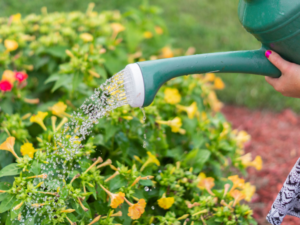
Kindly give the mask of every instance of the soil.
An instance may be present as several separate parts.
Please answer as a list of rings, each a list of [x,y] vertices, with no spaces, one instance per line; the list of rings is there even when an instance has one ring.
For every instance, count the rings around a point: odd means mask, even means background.
[[[266,217],[272,205],[283,185],[289,173],[300,156],[300,117],[288,109],[280,113],[276,113],[268,111],[252,111],[244,107],[228,106],[224,106],[222,112],[235,129],[247,131],[251,136],[251,141],[247,143],[245,149],[246,153],[251,152],[254,159],[259,154],[263,160],[263,170],[257,171],[253,168],[248,168],[248,177],[245,179],[257,187],[257,191],[252,200],[250,205],[253,210],[255,218],[259,225],[268,225]],[[286,216],[282,225],[293,225],[300,224],[300,219],[296,217]]]

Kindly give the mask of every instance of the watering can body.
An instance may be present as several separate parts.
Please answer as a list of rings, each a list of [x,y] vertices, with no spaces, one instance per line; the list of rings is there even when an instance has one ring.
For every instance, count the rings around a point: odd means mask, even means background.
[[[300,0],[241,0],[238,9],[238,13],[240,21],[246,30],[250,33],[255,36],[257,40],[261,42],[265,48],[274,50],[287,60],[295,63],[300,64]]]
[[[149,61],[135,63],[135,65],[131,64],[127,66],[129,70],[139,78],[136,86],[132,100],[130,105],[134,107],[144,107],[150,105],[160,87],[166,82],[174,77],[191,74],[212,72],[219,73],[239,73],[263,75],[277,78],[281,76],[281,72],[265,57],[265,51],[270,49],[277,52],[288,61],[300,64],[300,0],[240,0],[238,8],[238,15],[241,23],[246,30],[253,35],[262,43],[262,48],[258,50],[248,51],[242,51],[202,54]],[[137,85],[141,83],[142,88]]]

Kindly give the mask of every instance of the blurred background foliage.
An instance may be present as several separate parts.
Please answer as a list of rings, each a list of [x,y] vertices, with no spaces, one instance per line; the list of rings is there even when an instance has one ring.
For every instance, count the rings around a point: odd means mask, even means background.
[[[211,52],[254,49],[260,47],[260,43],[251,35],[245,31],[238,20],[237,13],[238,0],[166,0],[162,1],[158,0],[150,0],[150,4],[156,5],[163,9],[164,18],[173,41],[171,42],[175,48],[182,48],[186,49],[192,46],[196,48],[196,53],[198,54]],[[300,112],[300,107],[299,100],[285,97],[274,91],[272,87],[265,82],[264,77],[259,76],[236,74],[222,74],[221,77],[225,82],[227,87],[219,95],[220,100],[228,104],[242,105],[254,109],[266,109],[275,111],[279,111],[285,108],[290,108],[297,112]],[[0,17],[7,16],[18,13],[25,15],[32,13],[40,13],[40,9],[46,5],[48,12],[59,11],[72,11],[76,10],[85,11],[88,1],[74,0],[67,0],[63,1],[59,0],[30,0],[0,0]],[[139,0],[94,0],[96,5],[95,10],[99,11],[111,9],[117,9],[123,11],[130,7],[137,7],[142,2]]]

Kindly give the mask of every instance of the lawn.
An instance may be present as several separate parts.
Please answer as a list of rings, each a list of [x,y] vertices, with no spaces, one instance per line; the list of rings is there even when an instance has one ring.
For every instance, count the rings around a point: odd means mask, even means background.
[[[161,7],[164,10],[162,16],[165,18],[170,34],[173,39],[173,46],[180,48],[187,48],[191,46],[195,47],[197,53],[202,53],[222,51],[245,50],[259,48],[260,44],[258,41],[244,30],[238,20],[237,11],[238,0],[163,0],[152,0],[151,3]],[[259,76],[236,74],[222,74],[221,76],[226,84],[227,88],[218,94],[220,99],[227,103],[246,106],[250,108],[269,109],[277,111],[288,107],[300,113],[300,103],[298,99],[287,98],[276,92],[264,81],[264,77]],[[62,11],[85,10],[88,3],[87,1],[73,0],[64,1],[58,0],[33,0],[29,1],[25,0],[2,0],[0,3],[0,16],[8,16],[19,12],[24,15],[31,13],[39,13],[41,7],[46,6],[49,12],[56,11]],[[129,0],[125,1],[119,0],[95,0],[97,10],[116,9],[123,10],[127,7],[137,7],[141,1],[137,0]]]

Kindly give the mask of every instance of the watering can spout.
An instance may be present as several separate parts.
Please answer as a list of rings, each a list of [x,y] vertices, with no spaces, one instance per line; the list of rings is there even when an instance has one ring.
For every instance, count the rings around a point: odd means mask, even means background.
[[[184,75],[206,73],[210,72],[219,73],[237,73],[254,74],[268,76],[276,78],[280,76],[281,72],[265,57],[266,48],[262,47],[260,50],[242,51],[202,54],[164,59],[149,61],[135,63],[127,66],[127,71],[130,71],[135,74],[135,85],[131,85],[130,89],[132,94],[132,89],[137,90],[135,94],[140,97],[140,100],[133,102],[138,99],[133,96],[131,97],[132,101],[130,105],[136,107],[147,106],[151,104],[159,88],[166,82],[172,78]],[[140,87],[144,85],[144,89]],[[141,81],[137,82],[138,78]]]
[[[127,96],[129,96],[129,104],[134,107],[142,107],[150,105],[160,87],[166,82],[172,78],[183,75],[212,72],[219,73],[238,73],[255,74],[273,77],[279,77],[282,73],[274,66],[273,66],[265,56],[265,51],[269,49],[275,51],[285,59],[293,63],[300,64],[300,34],[299,30],[300,18],[300,0],[240,0],[238,10],[239,19],[245,29],[250,33],[254,35],[257,40],[261,42],[263,47],[261,49],[252,51],[244,51],[204,54],[157,60],[145,62],[140,62],[128,65],[125,69],[125,73],[132,82],[127,82],[125,86]]]

